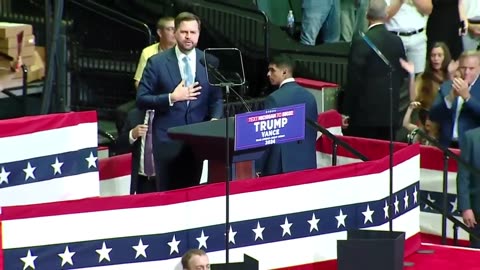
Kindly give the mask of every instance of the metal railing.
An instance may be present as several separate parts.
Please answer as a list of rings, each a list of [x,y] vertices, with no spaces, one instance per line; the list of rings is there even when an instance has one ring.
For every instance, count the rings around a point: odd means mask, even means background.
[[[438,205],[432,204],[435,206],[431,207],[432,203],[427,200],[424,200],[425,203],[433,209],[441,213],[442,217],[442,244],[447,244],[447,219],[454,223],[454,242],[458,242],[458,235],[456,231],[457,228],[461,228],[474,237],[479,239],[480,235],[477,234],[455,218],[448,210],[448,177],[449,159],[453,159],[460,165],[459,168],[467,170],[476,175],[480,177],[480,170],[474,167],[470,164],[464,160],[458,155],[452,152],[449,148],[442,145],[440,143],[438,140],[430,136],[420,129],[416,129],[411,136],[412,138],[417,134],[424,139],[431,143],[431,145],[442,151],[444,156],[443,163],[444,168],[443,169],[442,196],[442,205],[441,209]]]
[[[147,46],[153,42],[151,30],[147,24],[143,22],[119,12],[108,7],[91,0],[68,0],[69,2],[89,11],[115,22],[129,29],[143,33],[145,36]]]

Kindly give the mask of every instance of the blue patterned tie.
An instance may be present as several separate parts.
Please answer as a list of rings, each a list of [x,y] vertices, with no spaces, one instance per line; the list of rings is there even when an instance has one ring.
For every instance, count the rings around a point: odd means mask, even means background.
[[[191,67],[189,63],[189,59],[188,56],[186,56],[183,58],[184,66],[185,86],[190,86],[194,83],[194,79],[193,74]]]
[[[148,128],[147,133],[145,138],[144,153],[144,172],[146,176],[150,177],[154,175],[155,174],[155,170],[153,156],[152,132],[153,128],[152,124],[153,122],[154,111],[153,110],[149,110],[147,111],[148,119]]]

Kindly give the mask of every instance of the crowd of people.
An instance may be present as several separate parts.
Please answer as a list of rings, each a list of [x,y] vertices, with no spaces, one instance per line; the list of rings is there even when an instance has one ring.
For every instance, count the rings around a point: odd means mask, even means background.
[[[366,33],[353,38],[349,56],[347,80],[342,106],[345,134],[354,136],[386,140],[396,138],[395,134],[399,127],[401,115],[399,108],[402,85],[407,85],[410,102],[402,121],[403,127],[409,131],[408,140],[425,144],[438,144],[443,147],[460,148],[463,159],[472,167],[479,167],[480,141],[480,55],[478,49],[480,37],[479,30],[480,1],[462,0],[370,0],[366,15],[368,26]],[[480,190],[478,186],[479,176],[462,164],[459,167],[457,180],[458,210],[461,211],[464,223],[475,231],[480,233],[480,228],[477,224],[480,219]],[[470,237],[471,247],[480,248],[480,242],[474,237]]]
[[[480,73],[480,56],[477,50],[480,39],[478,33],[480,10],[480,2],[465,0],[452,1],[408,0],[371,0],[366,15],[368,23],[365,38],[360,35],[353,38],[349,57],[347,81],[342,110],[348,121],[348,126],[344,132],[348,135],[378,139],[390,139],[390,125],[394,126],[394,134],[401,125],[411,133],[410,140],[430,145],[433,141],[418,133],[419,129],[446,147],[459,147],[460,135],[470,129],[480,126],[480,88],[477,78]],[[407,86],[410,103],[402,121],[399,108],[400,92],[403,85]],[[365,39],[371,40],[390,62],[385,64]],[[393,91],[392,100],[393,120],[390,124],[390,90]]]

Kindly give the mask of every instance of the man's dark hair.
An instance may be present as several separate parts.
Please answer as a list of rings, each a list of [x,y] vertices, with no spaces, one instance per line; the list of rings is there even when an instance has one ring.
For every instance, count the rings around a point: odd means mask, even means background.
[[[288,55],[284,54],[280,54],[275,56],[271,59],[270,64],[274,65],[281,68],[286,68],[290,70],[292,74],[294,73],[296,68],[296,64],[294,60]]]
[[[178,29],[179,25],[184,21],[197,21],[199,27],[199,31],[201,27],[201,22],[199,17],[196,15],[192,13],[188,12],[182,12],[176,16],[174,23],[175,24],[175,28]]]
[[[202,256],[206,256],[206,252],[204,250],[198,249],[190,249],[182,256],[181,261],[181,262],[183,269],[188,269],[188,264],[191,258],[195,255]]]

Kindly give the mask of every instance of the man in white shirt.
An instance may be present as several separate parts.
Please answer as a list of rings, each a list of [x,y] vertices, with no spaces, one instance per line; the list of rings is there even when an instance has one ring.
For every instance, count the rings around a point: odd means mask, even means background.
[[[401,38],[405,48],[407,59],[409,62],[413,62],[415,69],[415,74],[423,72],[425,68],[427,49],[426,25],[428,17],[432,10],[432,4],[431,0],[386,0],[388,7],[388,19],[386,23],[387,29]]]
[[[464,50],[477,50],[480,44],[480,1],[476,0],[469,0],[463,2],[465,7],[465,11],[466,11],[469,22],[468,27],[468,33],[462,37],[463,41]]]

